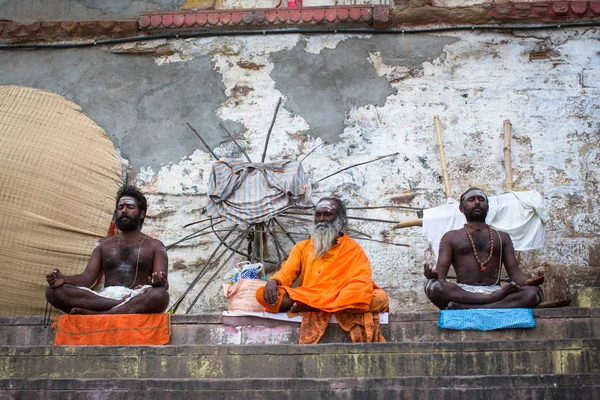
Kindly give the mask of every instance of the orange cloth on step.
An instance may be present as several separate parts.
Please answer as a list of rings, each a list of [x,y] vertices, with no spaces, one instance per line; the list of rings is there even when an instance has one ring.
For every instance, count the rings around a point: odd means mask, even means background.
[[[361,337],[367,341],[385,341],[379,332],[378,315],[373,320],[373,314],[387,310],[387,296],[374,282],[371,277],[372,273],[369,260],[358,243],[344,234],[330,250],[320,258],[315,259],[312,238],[296,244],[281,269],[270,278],[278,281],[280,294],[278,304],[272,305],[265,302],[263,298],[264,287],[259,289],[256,296],[258,301],[264,306],[266,311],[275,313],[279,311],[284,289],[292,300],[298,301],[322,311],[303,313],[300,343],[316,343],[324,333],[332,313],[341,315],[340,326],[351,333],[353,340]],[[357,326],[373,326],[368,333],[352,335],[352,330],[362,316],[362,321]],[[376,310],[371,308],[375,289],[384,294],[377,297]],[[300,278],[299,286],[295,288],[290,287],[299,276]],[[346,318],[342,314],[350,314],[355,316]],[[381,305],[382,298],[385,305]]]
[[[169,314],[110,314],[88,315],[73,315],[65,314],[60,316],[53,326],[55,330],[54,345],[160,345],[169,343],[171,331]]]

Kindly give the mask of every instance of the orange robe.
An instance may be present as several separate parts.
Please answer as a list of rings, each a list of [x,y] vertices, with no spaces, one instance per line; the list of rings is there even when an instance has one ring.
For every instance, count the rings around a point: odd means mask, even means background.
[[[360,246],[352,239],[345,235],[337,239],[337,243],[320,258],[315,259],[312,238],[296,244],[281,269],[270,278],[277,280],[279,287],[279,301],[274,306],[263,300],[263,287],[258,290],[256,296],[267,312],[278,312],[285,291],[291,299],[321,310],[317,312],[307,312],[303,314],[300,336],[300,343],[317,343],[325,331],[332,313],[336,315],[339,325],[351,335],[353,341],[385,341],[379,330],[379,312],[387,311],[388,307],[387,295],[374,283],[371,277],[372,273],[369,260]],[[299,287],[294,288],[290,286],[300,277]]]

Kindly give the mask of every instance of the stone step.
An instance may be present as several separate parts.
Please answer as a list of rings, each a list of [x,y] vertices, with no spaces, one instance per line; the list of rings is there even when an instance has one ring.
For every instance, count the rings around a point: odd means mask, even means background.
[[[557,340],[526,340],[459,342],[426,342],[298,345],[289,344],[271,345],[132,346],[126,347],[72,346],[0,346],[0,378],[17,378],[49,377],[56,378],[161,378],[165,379],[196,378],[332,378],[410,376],[447,376],[600,373],[600,339],[561,339]]]
[[[117,380],[95,379],[62,379],[26,378],[0,379],[0,399],[36,400],[40,399],[51,400],[105,399],[120,400],[142,398],[146,400],[180,400],[204,398],[219,400],[258,399],[262,400],[329,399],[420,399],[439,400],[488,399],[492,400],[545,399],[578,400],[600,398],[600,374],[556,375],[530,375],[460,376],[408,377],[316,379],[299,378],[239,379],[121,379]]]
[[[537,325],[536,329],[510,329],[486,332],[476,331],[455,331],[436,328],[440,312],[399,313],[389,314],[389,324],[382,326],[382,330],[388,342],[442,342],[492,340],[553,339],[600,338],[600,309],[572,308],[562,308],[533,310]],[[215,314],[203,314],[199,315],[173,315],[172,320],[172,333],[170,345],[226,344],[282,344],[297,343],[299,334],[299,324],[276,321],[252,317],[225,317]],[[51,345],[53,341],[53,331],[43,328],[43,318],[34,316],[18,316],[14,317],[0,317],[0,333],[3,345]],[[348,334],[335,325],[330,325],[321,342],[328,343],[345,343],[350,342]]]

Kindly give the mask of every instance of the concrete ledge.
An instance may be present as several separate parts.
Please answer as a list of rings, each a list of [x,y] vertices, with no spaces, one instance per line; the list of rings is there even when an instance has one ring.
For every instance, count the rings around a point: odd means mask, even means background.
[[[111,379],[134,378],[275,378],[327,378],[410,376],[457,376],[540,374],[577,374],[600,373],[600,339],[580,339],[576,340],[534,340],[486,342],[406,343],[299,345],[188,346],[75,347],[0,347],[0,376],[10,378],[49,377],[56,378],[104,378]]]
[[[213,400],[249,398],[281,400],[292,399],[406,398],[448,399],[471,398],[503,398],[530,399],[537,398],[574,399],[597,398],[600,394],[600,374],[581,374],[577,375],[543,375],[452,377],[409,377],[314,379],[307,378],[295,379],[128,379],[117,380],[89,379],[0,379],[0,389],[6,394],[23,400],[44,398],[66,400],[78,398],[88,395],[98,398],[101,392],[111,399],[126,399],[137,398],[166,400],[173,399],[197,399],[199,395]]]
[[[533,329],[511,329],[485,332],[477,331],[456,331],[437,328],[439,312],[401,313],[390,314],[388,324],[380,326],[387,342],[453,342],[493,340],[568,339],[600,337],[600,309],[580,308],[562,308],[558,309],[534,309],[537,327]],[[226,319],[220,314],[200,314],[196,315],[172,315],[172,333],[170,345],[187,345],[216,344],[225,345],[248,344],[286,344],[297,343],[299,335],[299,324],[249,317],[230,317]],[[16,316],[14,317],[0,317],[0,333],[4,339],[2,344],[13,346],[49,345],[53,343],[54,332],[50,328],[43,329],[43,317],[31,316]],[[323,343],[350,343],[350,337],[339,326],[330,324],[322,340]]]

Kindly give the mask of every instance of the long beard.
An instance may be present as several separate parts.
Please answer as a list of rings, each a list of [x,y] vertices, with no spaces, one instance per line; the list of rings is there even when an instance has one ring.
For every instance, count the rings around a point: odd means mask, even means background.
[[[116,219],[115,224],[120,231],[125,232],[131,231],[135,230],[138,226],[140,222],[140,218],[139,214],[135,216],[127,216],[130,218],[126,219]]]
[[[312,234],[314,250],[314,257],[319,258],[325,254],[329,249],[335,245],[338,237],[342,229],[342,221],[337,217],[332,223],[325,222],[321,222],[314,225]]]

